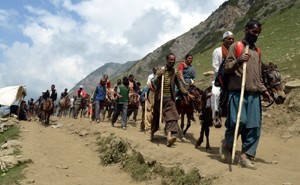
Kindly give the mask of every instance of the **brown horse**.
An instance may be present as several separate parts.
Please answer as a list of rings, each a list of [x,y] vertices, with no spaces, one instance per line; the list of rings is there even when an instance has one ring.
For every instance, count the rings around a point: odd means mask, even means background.
[[[58,114],[57,116],[61,118],[61,117],[63,114],[66,118],[67,111],[69,110],[70,104],[70,99],[67,97],[63,97],[65,98],[60,99],[59,103],[59,107]]]
[[[89,104],[90,99],[90,95],[89,94],[85,94],[87,95],[83,98],[81,98],[80,105],[76,106],[75,114],[77,118],[78,114],[80,114],[80,118],[85,117],[88,112],[88,107],[90,103]]]
[[[281,79],[280,74],[277,68],[277,66],[272,63],[269,63],[269,65],[263,64],[262,67],[262,74],[263,82],[272,97],[276,104],[282,104],[284,101],[286,97],[283,86],[281,82]],[[207,151],[211,150],[211,148],[209,142],[209,136],[210,128],[208,127],[212,126],[213,119],[212,118],[212,112],[210,102],[211,95],[211,91],[212,87],[207,87],[209,88],[205,89],[202,97],[203,106],[202,111],[202,125],[200,133],[200,136],[196,143],[195,148],[196,148],[202,144],[204,137],[204,133],[206,137],[206,149]],[[222,104],[222,100],[221,101],[221,106],[220,104],[221,109],[221,113],[218,115],[220,120],[222,116],[226,117],[226,114],[227,102]],[[222,95],[221,98],[222,99]]]
[[[191,125],[191,117],[193,116],[194,110],[200,113],[202,108],[202,104],[201,97],[203,93],[200,89],[193,85],[190,85],[188,91],[190,94],[194,96],[194,99],[192,99],[188,96],[184,97],[181,98],[176,101],[176,107],[178,112],[181,116],[181,123],[180,125],[182,133],[182,139],[185,140],[186,140],[185,135],[187,131]],[[187,115],[187,124],[185,128],[184,119],[185,115]]]
[[[42,110],[40,120],[41,121],[44,126],[45,124],[45,126],[49,124],[50,120],[50,116],[53,112],[53,103],[51,98],[49,98],[43,101],[41,106]]]
[[[106,113],[106,112],[108,113],[107,118],[110,119],[112,114],[113,113],[116,101],[116,100],[113,93],[109,91],[107,91],[107,94],[105,99],[102,105],[101,109],[104,109],[100,112],[102,112],[102,116],[101,117],[102,121],[104,121]]]
[[[139,108],[139,95],[137,93],[133,93],[129,95],[128,108],[127,116],[130,117],[133,112],[134,114],[134,118],[135,120],[137,115],[137,111]]]
[[[39,105],[36,101],[33,105],[33,111],[32,116],[38,116],[40,110]]]

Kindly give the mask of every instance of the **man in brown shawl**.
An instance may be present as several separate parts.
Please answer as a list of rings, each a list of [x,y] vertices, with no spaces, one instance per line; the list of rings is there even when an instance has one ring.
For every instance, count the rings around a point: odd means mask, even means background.
[[[165,131],[167,134],[167,146],[169,147],[176,142],[176,138],[171,135],[175,134],[179,131],[178,122],[178,113],[176,108],[175,99],[175,84],[183,95],[187,95],[194,99],[193,95],[190,95],[180,82],[180,78],[179,73],[175,71],[174,66],[176,60],[176,56],[172,53],[171,53],[166,56],[166,65],[161,68],[159,68],[155,75],[154,80],[156,86],[155,91],[155,100],[154,104],[153,123],[151,127],[151,133],[150,140],[153,140],[154,133],[158,130],[159,126],[160,107],[161,91],[161,83],[162,75],[164,75],[163,89],[162,114],[163,119],[166,125],[165,127]]]

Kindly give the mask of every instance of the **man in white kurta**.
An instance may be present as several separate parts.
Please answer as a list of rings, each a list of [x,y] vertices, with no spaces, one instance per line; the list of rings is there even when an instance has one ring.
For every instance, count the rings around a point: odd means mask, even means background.
[[[212,89],[211,102],[212,114],[213,124],[216,128],[220,128],[222,126],[221,121],[219,118],[220,109],[219,104],[220,106],[220,98],[221,88],[216,86],[215,85],[214,83],[218,73],[219,68],[222,62],[226,57],[230,46],[234,41],[234,36],[232,32],[228,31],[226,31],[223,35],[223,42],[222,46],[217,48],[213,51],[212,58],[212,65],[214,73],[214,79],[212,83]]]

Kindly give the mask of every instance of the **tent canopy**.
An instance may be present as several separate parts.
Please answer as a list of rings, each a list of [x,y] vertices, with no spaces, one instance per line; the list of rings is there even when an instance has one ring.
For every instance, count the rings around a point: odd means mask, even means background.
[[[26,87],[24,86],[10,86],[8,87],[0,88],[0,105],[4,105],[9,106],[13,104],[15,102],[22,99],[26,96]]]

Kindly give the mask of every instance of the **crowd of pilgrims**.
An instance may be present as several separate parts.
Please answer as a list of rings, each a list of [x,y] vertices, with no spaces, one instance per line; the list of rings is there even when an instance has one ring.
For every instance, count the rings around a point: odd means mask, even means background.
[[[133,121],[137,121],[138,110],[141,104],[142,110],[142,117],[140,125],[140,129],[149,133],[149,140],[153,140],[155,132],[160,128],[159,124],[163,121],[165,126],[164,130],[166,135],[167,142],[166,145],[170,148],[176,141],[174,134],[181,132],[178,124],[179,110],[178,112],[177,100],[191,99],[195,100],[197,97],[188,90],[193,85],[196,75],[195,69],[192,65],[193,56],[189,54],[186,55],[183,61],[179,63],[178,67],[175,71],[174,65],[176,60],[176,55],[170,52],[166,57],[166,63],[160,68],[153,67],[153,73],[149,75],[145,86],[141,90],[141,84],[134,79],[134,75],[130,75],[118,80],[116,85],[112,88],[107,75],[103,75],[101,79],[90,96],[86,93],[82,85],[77,89],[74,96],[70,98],[69,116],[75,118],[89,114],[97,124],[105,118],[103,113],[100,121],[100,113],[107,111],[113,127],[121,115],[121,129],[127,130],[127,118],[133,113]],[[220,154],[221,158],[226,159],[236,152],[233,149],[235,139],[236,127],[239,127],[237,135],[241,135],[242,141],[241,153],[239,159],[239,164],[243,167],[252,169],[256,169],[254,161],[261,131],[261,94],[265,100],[270,101],[271,97],[269,92],[262,82],[262,66],[259,47],[258,49],[255,44],[262,29],[262,25],[259,21],[250,19],[246,24],[244,30],[245,34],[243,39],[238,42],[234,42],[234,36],[232,32],[228,31],[224,32],[222,39],[222,45],[214,50],[212,57],[212,66],[214,70],[214,77],[212,84],[210,96],[210,101],[205,101],[202,95],[201,102],[204,104],[210,105],[213,124],[216,128],[220,128],[221,124],[220,117],[222,109],[220,107],[220,93],[226,89],[228,101],[226,105],[228,110],[226,122],[225,123],[226,129],[220,150]],[[28,103],[29,108],[29,112],[33,113],[36,105],[40,105],[45,99],[50,98],[56,105],[57,93],[53,84],[50,90],[43,93],[36,101],[30,99]],[[237,104],[238,106],[240,95],[247,106],[238,112]],[[68,99],[69,94],[66,88],[61,95],[60,99]],[[62,106],[61,100],[58,102],[58,107],[54,106],[53,114],[55,115]],[[223,72],[227,78],[227,84],[225,85],[221,72]],[[210,115],[204,113],[198,117],[202,119]],[[241,114],[241,123],[237,124],[238,114]],[[190,114],[187,119],[195,120],[194,115]],[[244,74],[243,73],[243,67],[247,63],[248,67]],[[25,115],[26,111],[24,107],[22,110],[25,116],[22,119],[28,119]],[[244,87],[241,80],[243,75],[248,77],[243,81]],[[21,106],[26,107],[26,102],[22,102]],[[82,106],[84,101],[86,107]]]
[[[135,78],[132,74],[127,77],[123,77],[123,79],[118,79],[116,84],[112,87],[109,78],[108,80],[108,75],[104,74],[99,83],[92,92],[92,95],[88,94],[82,85],[79,86],[74,95],[70,97],[71,92],[68,92],[68,90],[66,87],[58,99],[57,91],[54,84],[51,85],[51,88],[42,93],[36,100],[30,98],[27,103],[23,100],[20,104],[19,120],[26,120],[31,121],[30,117],[35,115],[38,116],[41,114],[41,105],[45,99],[50,98],[54,104],[52,116],[59,116],[60,112],[61,104],[61,100],[68,99],[68,110],[62,113],[64,117],[71,117],[77,119],[78,116],[83,117],[87,117],[92,116],[93,121],[100,123],[100,112],[104,116],[103,111],[108,112],[107,118],[111,120],[111,118],[114,112],[118,112],[122,114],[127,114],[126,118],[127,117],[133,114],[133,119],[135,123],[137,121],[138,109],[139,107],[137,103],[133,109],[121,109],[120,105],[117,104],[122,104],[122,101],[128,102],[131,95],[136,95],[138,101],[143,101],[142,94],[141,83],[135,80]],[[155,77],[153,72],[148,78],[147,83],[151,81]],[[128,92],[123,88],[127,86],[128,88]],[[101,120],[105,120],[103,116]],[[154,73],[156,68],[153,68]],[[88,106],[92,104],[92,107]]]

